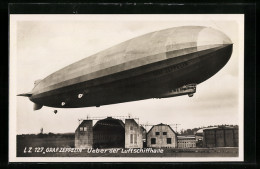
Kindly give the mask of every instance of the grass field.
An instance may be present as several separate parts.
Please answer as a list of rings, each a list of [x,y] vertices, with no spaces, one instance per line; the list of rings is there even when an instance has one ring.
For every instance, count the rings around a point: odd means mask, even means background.
[[[96,153],[90,152],[86,149],[84,149],[80,152],[64,152],[56,151],[57,149],[62,150],[64,148],[74,148],[74,134],[57,134],[53,135],[17,135],[17,157],[238,157],[238,147],[208,148],[201,148],[179,149],[177,148],[163,149],[163,153],[123,153],[120,149],[117,153],[112,153],[108,151],[109,149],[103,149],[108,150],[104,153]]]

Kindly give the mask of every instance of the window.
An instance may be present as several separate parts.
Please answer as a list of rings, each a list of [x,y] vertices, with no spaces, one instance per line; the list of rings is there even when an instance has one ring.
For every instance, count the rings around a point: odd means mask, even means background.
[[[154,133],[157,135],[159,135],[159,132]]]
[[[137,144],[137,134],[134,134],[134,143]]]
[[[84,131],[87,131],[87,127],[84,127]]]
[[[167,135],[167,132],[163,132],[163,135]]]
[[[156,144],[156,138],[151,138],[151,144]]]
[[[130,134],[130,143],[133,144],[133,134]]]
[[[167,138],[167,144],[171,144],[172,143],[171,138]]]
[[[83,127],[80,127],[80,131],[83,131]]]
[[[133,130],[133,126],[130,126],[130,130]]]

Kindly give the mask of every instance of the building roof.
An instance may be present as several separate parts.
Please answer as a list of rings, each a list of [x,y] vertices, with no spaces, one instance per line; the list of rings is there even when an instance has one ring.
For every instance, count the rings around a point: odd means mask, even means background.
[[[177,136],[178,139],[195,139],[195,135],[189,135],[187,136]]]
[[[143,132],[144,130],[146,133],[146,129],[141,125],[140,126]]]
[[[76,131],[79,130],[80,127],[85,126],[86,123],[91,121],[93,120],[83,120],[77,128]]]
[[[95,125],[93,127],[94,129],[97,125],[101,125],[114,126],[120,126],[124,128],[125,126],[125,125],[122,120],[116,119],[111,117],[107,117],[107,118],[97,121]]]
[[[138,127],[139,125],[140,124],[136,124],[138,123],[133,119],[128,118],[130,119],[125,119],[125,123],[127,121],[131,121],[137,125]]]
[[[218,127],[208,127],[206,128],[202,128],[197,131],[196,134],[201,133],[203,133],[203,130],[208,129],[213,129]]]
[[[202,134],[204,130],[211,130],[226,129],[234,129],[238,127],[232,126],[218,126],[216,127],[211,127],[203,128],[199,129],[196,133],[196,136],[198,134]]]
[[[207,128],[203,130],[216,130],[229,129],[237,129],[237,127],[231,126],[218,126],[220,127],[211,128]]]
[[[148,132],[147,134],[151,133],[149,132],[153,130],[152,129],[156,126],[168,126],[172,131],[174,133],[177,135],[177,133],[171,128],[172,127],[166,124],[161,123],[153,126],[152,127]]]

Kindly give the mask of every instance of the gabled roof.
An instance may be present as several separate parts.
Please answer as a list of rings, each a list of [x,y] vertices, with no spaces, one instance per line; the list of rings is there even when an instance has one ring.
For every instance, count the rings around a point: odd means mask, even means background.
[[[143,131],[147,132],[146,131],[146,130],[141,124],[140,127],[142,130]]]
[[[133,119],[125,119],[125,121],[131,121],[137,125],[138,126],[139,126],[135,120]]]
[[[155,126],[168,126],[176,136],[178,134],[171,128],[172,127],[166,124],[161,123],[153,126],[151,126],[153,127],[149,130],[147,134],[149,134]]]
[[[83,120],[77,128],[76,131],[80,128],[80,127],[85,126],[86,123],[90,121],[93,121],[91,120]]]

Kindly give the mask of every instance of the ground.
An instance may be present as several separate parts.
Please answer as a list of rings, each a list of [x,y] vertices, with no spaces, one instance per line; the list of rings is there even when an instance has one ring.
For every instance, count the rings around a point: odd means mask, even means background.
[[[188,149],[168,148],[162,149],[164,153],[151,153],[153,152],[145,153],[125,153],[126,149],[103,149],[102,148],[103,152],[89,152],[88,149],[78,150],[80,149],[74,149],[74,134],[41,134],[37,135],[17,135],[17,157],[238,157],[238,147],[206,148],[192,148]],[[159,150],[157,149],[151,149],[154,150]]]

